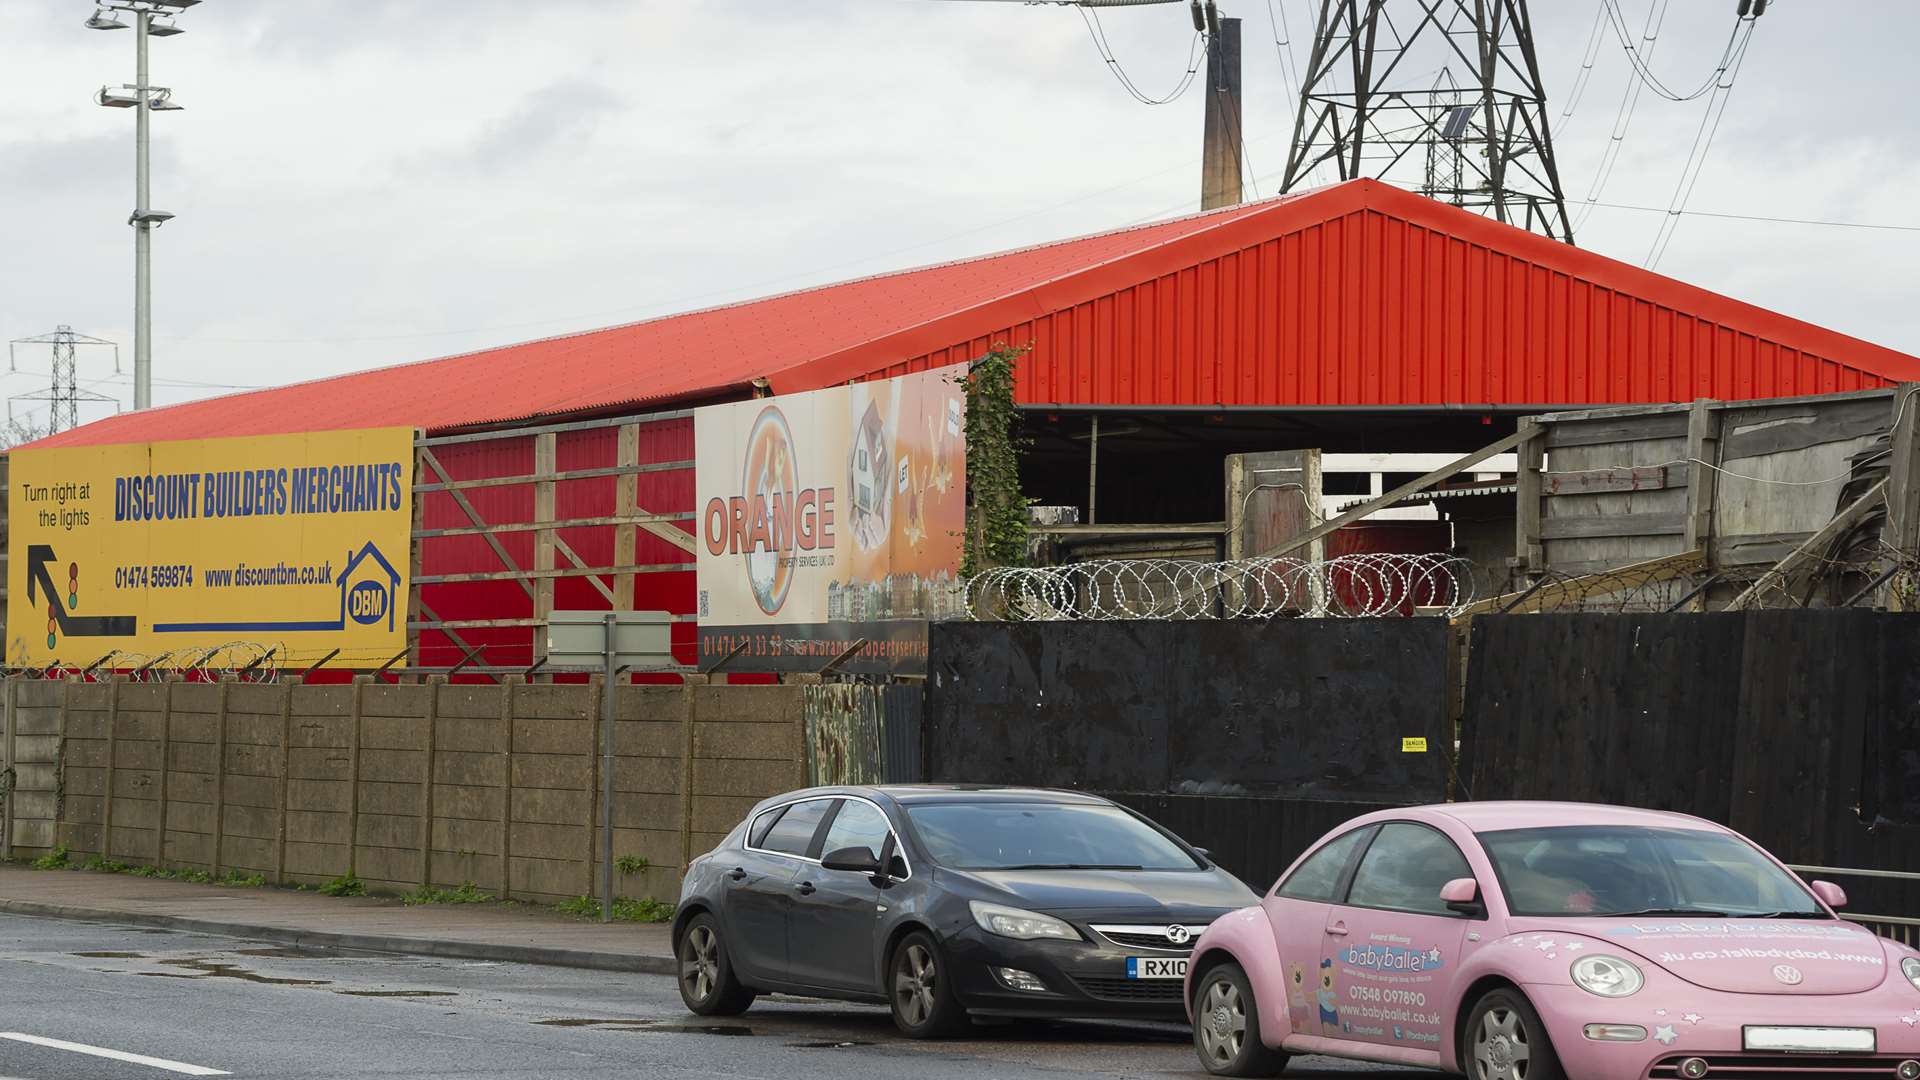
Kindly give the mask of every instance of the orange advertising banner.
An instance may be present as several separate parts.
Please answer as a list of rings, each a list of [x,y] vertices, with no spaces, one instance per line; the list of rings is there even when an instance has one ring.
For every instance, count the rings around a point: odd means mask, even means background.
[[[730,656],[728,671],[814,671],[852,650],[841,670],[904,673],[925,672],[927,621],[957,616],[963,606],[958,578],[966,511],[963,364],[879,381],[704,408],[695,411],[695,466],[700,545],[697,555],[700,658],[704,666]]]

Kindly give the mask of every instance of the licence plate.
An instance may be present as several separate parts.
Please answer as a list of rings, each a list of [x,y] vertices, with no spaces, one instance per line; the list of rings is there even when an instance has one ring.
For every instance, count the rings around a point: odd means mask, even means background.
[[[1746,1026],[1744,1030],[1744,1050],[1753,1051],[1847,1052],[1872,1053],[1876,1051],[1876,1033],[1874,1028],[1780,1026]]]
[[[1131,979],[1181,979],[1186,976],[1189,958],[1127,957],[1126,962],[1126,978]]]

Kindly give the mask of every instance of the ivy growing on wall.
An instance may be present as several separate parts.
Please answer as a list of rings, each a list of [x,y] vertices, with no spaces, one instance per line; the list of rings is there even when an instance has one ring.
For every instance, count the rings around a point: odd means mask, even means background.
[[[1028,506],[1033,502],[1021,493],[1018,458],[1027,441],[1017,433],[1018,416],[1014,400],[1014,369],[1018,358],[1028,350],[998,343],[955,381],[966,391],[966,485],[970,505],[961,572],[967,576],[995,566],[1018,565],[1025,561],[1028,541]]]

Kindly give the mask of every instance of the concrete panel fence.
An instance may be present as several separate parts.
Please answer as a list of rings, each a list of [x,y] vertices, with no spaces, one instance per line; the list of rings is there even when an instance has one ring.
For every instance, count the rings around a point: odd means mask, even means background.
[[[62,844],[76,861],[92,858],[312,884],[352,874],[377,891],[471,883],[498,896],[547,902],[599,892],[602,692],[598,686],[510,683],[500,685],[384,684],[363,679],[351,685],[7,680],[5,684],[0,855],[31,858]],[[612,822],[615,858],[639,856],[649,868],[616,878],[619,894],[673,899],[685,861],[716,843],[755,801],[806,782],[801,686],[621,686],[615,701]]]

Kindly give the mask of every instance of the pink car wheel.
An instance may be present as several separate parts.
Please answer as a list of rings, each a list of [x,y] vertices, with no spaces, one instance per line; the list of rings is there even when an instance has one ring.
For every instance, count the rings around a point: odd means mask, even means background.
[[[1476,1006],[1468,1025],[1468,1072],[1476,1080],[1564,1080],[1565,1076],[1538,1015],[1522,995],[1510,990],[1496,990],[1484,996]]]
[[[1196,993],[1193,1029],[1196,1049],[1205,1067],[1211,1074],[1240,1077],[1268,1077],[1281,1073],[1289,1056],[1266,1046],[1260,1036],[1258,1011],[1248,978],[1239,966],[1228,962],[1208,971]]]

